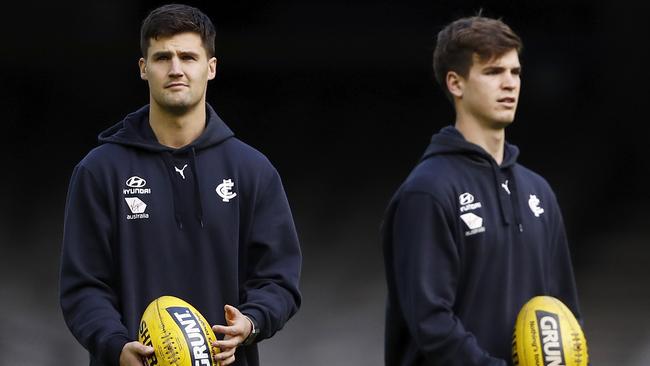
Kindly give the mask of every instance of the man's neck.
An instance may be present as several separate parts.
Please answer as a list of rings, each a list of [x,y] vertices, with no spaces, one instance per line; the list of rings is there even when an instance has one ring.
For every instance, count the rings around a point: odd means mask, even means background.
[[[490,128],[483,124],[465,119],[457,118],[455,125],[456,129],[463,135],[466,140],[481,147],[492,156],[498,165],[501,165],[504,156],[505,130],[504,128]]]
[[[205,103],[198,103],[196,106],[182,114],[178,115],[165,110],[153,102],[150,104],[149,119],[150,125],[159,143],[163,145],[177,149],[186,146],[198,138],[204,130],[206,122],[206,112]]]

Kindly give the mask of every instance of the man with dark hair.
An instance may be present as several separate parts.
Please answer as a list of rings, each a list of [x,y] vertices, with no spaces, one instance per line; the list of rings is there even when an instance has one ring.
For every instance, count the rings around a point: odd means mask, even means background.
[[[301,264],[300,248],[288,202],[278,172],[262,154],[239,140],[206,102],[207,83],[215,77],[217,61],[214,55],[215,30],[209,18],[198,9],[183,5],[166,5],[152,11],[144,21],[141,28],[143,57],[139,61],[141,78],[149,83],[150,103],[100,134],[100,146],[92,150],[74,169],[67,197],[60,277],[60,301],[66,323],[76,338],[89,352],[91,365],[143,365],[143,358],[152,354],[153,349],[137,342],[139,320],[147,305],[158,296],[171,295],[184,299],[198,309],[212,325],[219,339],[214,345],[221,350],[214,361],[222,364],[259,365],[256,342],[270,337],[284,325],[300,306],[301,298],[298,288]]]
[[[554,194],[546,181],[540,176],[516,162],[519,149],[505,141],[505,128],[513,122],[519,96],[521,68],[518,57],[522,47],[520,39],[503,21],[477,16],[457,20],[446,26],[438,35],[434,56],[434,75],[455,107],[455,125],[445,127],[433,137],[422,158],[392,198],[382,226],[382,236],[388,291],[386,322],[385,365],[511,365],[511,337],[517,314],[525,302],[537,295],[549,295],[559,298],[579,317],[579,310],[571,261],[561,213]]]

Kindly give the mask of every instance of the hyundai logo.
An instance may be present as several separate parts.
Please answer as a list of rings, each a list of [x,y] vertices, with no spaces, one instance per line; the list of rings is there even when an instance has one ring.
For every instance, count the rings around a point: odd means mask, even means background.
[[[472,204],[470,203],[474,202],[474,196],[467,192],[462,194],[459,197],[460,204],[463,205]]]
[[[137,176],[132,176],[126,181],[126,185],[133,188],[140,188],[145,186],[146,184],[146,180]]]

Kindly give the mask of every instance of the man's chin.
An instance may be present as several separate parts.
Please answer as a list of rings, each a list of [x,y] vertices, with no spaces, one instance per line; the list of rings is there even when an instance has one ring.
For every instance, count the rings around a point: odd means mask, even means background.
[[[168,113],[174,115],[178,116],[186,114],[187,112],[196,107],[198,103],[192,103],[185,101],[166,101],[163,103],[159,103],[159,106]]]
[[[514,113],[510,114],[504,115],[501,115],[494,119],[494,123],[497,128],[503,128],[507,127],[513,123],[515,118]]]
[[[163,108],[166,111],[170,114],[178,116],[186,114],[191,108],[189,105],[183,104],[174,104],[170,105],[164,105]]]

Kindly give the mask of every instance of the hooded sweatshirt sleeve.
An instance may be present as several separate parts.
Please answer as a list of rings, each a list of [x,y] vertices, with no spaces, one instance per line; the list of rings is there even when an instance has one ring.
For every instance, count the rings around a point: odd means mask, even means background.
[[[296,313],[301,301],[298,285],[301,267],[301,252],[289,205],[278,172],[273,168],[273,173],[254,208],[252,230],[247,250],[246,277],[244,281],[244,300],[239,308],[241,312],[254,319],[260,330],[257,341],[268,338],[280,330],[292,315]]]
[[[129,341],[126,328],[121,322],[116,296],[112,289],[117,285],[112,282],[113,261],[110,242],[111,234],[111,218],[107,197],[90,170],[80,164],[74,170],[68,192],[65,214],[63,242],[60,273],[60,303],[65,321],[75,337],[91,354],[96,359],[106,365],[118,365],[121,351],[125,343]]]
[[[582,326],[584,324],[580,313],[575,280],[571,260],[571,256],[565,228],[561,212],[556,201],[554,199],[554,212],[552,226],[553,250],[552,259],[548,261],[550,278],[549,282],[551,286],[550,291],[550,295],[560,299],[573,313]]]
[[[505,361],[491,357],[477,342],[475,337],[467,331],[452,309],[459,280],[460,264],[459,255],[450,230],[451,225],[442,207],[429,193],[421,192],[403,191],[395,210],[392,226],[393,264],[396,269],[394,275],[401,313],[404,315],[408,330],[429,363],[440,365],[506,365]]]

